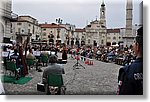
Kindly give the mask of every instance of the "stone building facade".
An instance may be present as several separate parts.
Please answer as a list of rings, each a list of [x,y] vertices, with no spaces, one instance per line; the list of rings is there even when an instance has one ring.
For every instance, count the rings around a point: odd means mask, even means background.
[[[30,16],[19,16],[17,21],[16,22],[12,22],[12,26],[14,30],[15,34],[15,37],[14,37],[17,41],[18,42],[24,43],[24,41],[28,38],[26,37],[30,37],[30,42],[36,40],[38,40],[40,37],[41,33],[41,29],[39,25],[37,20],[34,18]]]

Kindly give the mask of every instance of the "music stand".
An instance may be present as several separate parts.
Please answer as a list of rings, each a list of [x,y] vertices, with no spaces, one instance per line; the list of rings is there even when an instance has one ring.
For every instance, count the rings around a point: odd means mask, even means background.
[[[81,69],[78,67],[82,67],[84,69],[86,68],[84,66],[80,64],[78,60],[79,60],[79,54],[77,54],[77,59],[76,57],[77,62],[76,62],[74,66],[73,64],[73,70],[76,69]]]

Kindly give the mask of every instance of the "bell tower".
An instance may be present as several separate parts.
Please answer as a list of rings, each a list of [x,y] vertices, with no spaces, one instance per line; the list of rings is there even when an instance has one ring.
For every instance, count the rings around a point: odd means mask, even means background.
[[[106,10],[104,0],[103,0],[100,8],[100,23],[102,28],[105,27],[106,27]]]
[[[100,29],[99,34],[99,40],[101,45],[106,45],[107,43],[107,38],[106,31],[107,33],[106,20],[106,7],[104,1],[105,0],[102,0],[102,2],[100,6],[100,19],[99,24],[100,28],[98,29]]]

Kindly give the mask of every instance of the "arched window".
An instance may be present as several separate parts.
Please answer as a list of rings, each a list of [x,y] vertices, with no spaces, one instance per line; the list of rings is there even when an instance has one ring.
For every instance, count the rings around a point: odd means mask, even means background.
[[[88,44],[90,44],[90,39],[88,39]]]
[[[104,40],[101,40],[101,44],[104,44]]]
[[[116,40],[116,37],[113,37],[113,40]]]
[[[116,42],[112,42],[112,45],[116,45]]]

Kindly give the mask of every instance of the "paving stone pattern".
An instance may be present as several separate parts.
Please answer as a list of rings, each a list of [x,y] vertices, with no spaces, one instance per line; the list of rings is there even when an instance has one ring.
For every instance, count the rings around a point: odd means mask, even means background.
[[[80,69],[76,69],[76,67],[73,71],[73,66],[76,62],[77,61],[70,58],[68,59],[68,63],[64,65],[61,66],[63,66],[65,70],[65,74],[63,75],[64,83],[65,87],[66,85],[66,95],[116,95],[117,85],[117,81],[118,73],[119,69],[121,66],[111,63],[107,63],[95,60],[94,61],[94,65],[87,65],[83,63],[85,62],[79,61],[80,65],[81,63],[84,67],[85,65],[85,69],[81,67],[78,68]],[[27,76],[33,77],[33,79],[27,83],[23,85],[13,84],[8,83],[4,83],[4,88],[6,92],[6,94],[11,95],[45,95],[45,93],[43,92],[37,91],[36,84],[37,86],[37,83],[41,82],[41,77],[43,72],[37,72],[34,67],[34,69],[29,70],[29,74]],[[47,67],[42,67],[42,71],[43,70]]]

